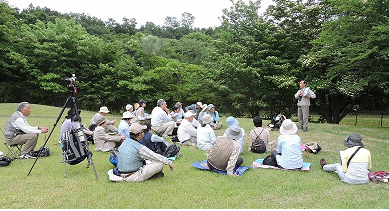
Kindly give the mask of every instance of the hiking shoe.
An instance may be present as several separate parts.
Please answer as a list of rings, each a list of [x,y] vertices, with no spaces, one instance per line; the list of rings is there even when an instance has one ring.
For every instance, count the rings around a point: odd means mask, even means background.
[[[164,173],[162,172],[163,171],[159,172],[150,177],[149,179],[153,179],[157,178],[164,177]]]
[[[325,159],[323,158],[320,159],[320,164],[323,170],[323,166],[327,164]]]
[[[28,153],[26,154],[22,155],[21,154],[20,159],[35,159],[37,158],[33,156]]]

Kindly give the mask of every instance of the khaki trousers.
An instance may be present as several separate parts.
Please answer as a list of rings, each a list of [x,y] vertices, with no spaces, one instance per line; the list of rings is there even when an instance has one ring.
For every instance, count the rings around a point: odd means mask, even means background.
[[[164,164],[160,162],[153,162],[153,163],[143,166],[141,170],[139,170],[130,176],[124,179],[128,182],[140,182],[148,179],[154,175],[162,171],[164,166]]]
[[[308,125],[309,119],[308,121],[309,115],[309,106],[298,106],[298,119],[300,127],[300,129],[304,129],[302,130],[307,131],[308,129]]]
[[[36,134],[33,133],[29,134],[21,134],[16,136],[11,139],[8,139],[7,142],[8,144],[13,145],[21,145],[25,144],[23,149],[21,153],[21,155],[27,154],[28,152],[33,151],[37,143],[38,138],[39,134]]]
[[[172,135],[173,130],[175,126],[175,122],[173,121],[169,121],[171,122],[167,122],[162,125],[158,127],[154,126],[152,126],[152,130],[156,132],[157,133],[164,133],[164,135]]]

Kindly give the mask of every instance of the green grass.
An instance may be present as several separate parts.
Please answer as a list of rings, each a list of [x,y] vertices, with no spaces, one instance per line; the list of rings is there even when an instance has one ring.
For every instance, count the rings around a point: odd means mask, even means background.
[[[363,185],[349,185],[341,182],[336,174],[322,171],[318,160],[323,157],[330,163],[339,161],[338,151],[346,149],[342,143],[344,138],[351,132],[361,133],[366,148],[371,151],[373,163],[372,171],[389,170],[389,166],[387,153],[389,149],[388,128],[353,126],[355,125],[309,124],[309,132],[298,131],[303,143],[314,141],[318,142],[323,148],[318,154],[310,154],[304,157],[304,161],[312,163],[310,171],[286,171],[267,169],[249,169],[242,177],[238,178],[192,168],[191,163],[205,159],[205,153],[197,148],[192,148],[188,146],[181,146],[182,155],[174,162],[175,170],[170,172],[167,165],[164,169],[165,177],[138,183],[113,183],[108,180],[107,171],[114,166],[108,161],[109,153],[94,151],[94,145],[89,146],[94,154],[93,159],[99,177],[97,181],[92,167],[86,169],[87,161],[74,166],[67,166],[69,171],[67,178],[64,178],[65,167],[62,163],[61,150],[58,144],[60,127],[66,112],[58,123],[47,144],[53,154],[48,157],[39,158],[30,175],[26,176],[35,160],[26,160],[14,161],[7,167],[0,168],[0,187],[2,195],[0,199],[0,208],[15,209],[37,209],[41,208],[54,209],[84,209],[107,208],[111,209],[120,208],[124,209],[147,208],[159,209],[164,208],[176,208],[195,209],[199,208],[222,209],[246,208],[255,209],[314,208],[389,209],[389,203],[386,196],[389,190],[388,184],[379,184],[371,183]],[[32,114],[26,119],[31,126],[48,126],[51,130],[62,108],[32,104]],[[245,149],[242,155],[244,159],[243,165],[252,166],[252,162],[259,158],[264,158],[267,154],[255,154],[247,151],[249,143],[249,132],[253,127],[251,119],[238,118],[239,123],[245,130]],[[3,129],[8,118],[15,110],[17,104],[0,104],[0,124]],[[82,110],[83,124],[89,124],[89,120],[95,112]],[[271,139],[276,141],[279,131],[270,131]],[[45,135],[41,133],[37,148],[43,145]],[[108,119],[120,119],[120,115],[109,114]],[[216,131],[216,135],[222,135],[226,128],[226,124],[221,130]],[[1,138],[0,151],[7,152]],[[358,117],[358,121],[363,123],[363,118]],[[224,123],[227,116],[221,118]],[[264,121],[265,126],[270,121]]]

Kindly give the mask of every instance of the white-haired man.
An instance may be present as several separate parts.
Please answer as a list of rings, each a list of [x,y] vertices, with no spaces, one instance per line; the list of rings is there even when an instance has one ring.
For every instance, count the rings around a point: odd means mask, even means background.
[[[170,112],[168,108],[167,109],[167,104],[165,100],[160,98],[157,102],[157,106],[152,110],[151,116],[152,116],[151,120],[152,130],[159,134],[162,134],[162,137],[166,137],[170,135],[172,135],[173,130],[176,124],[175,123],[169,116]]]
[[[25,144],[25,145],[21,153],[20,157],[25,159],[30,158],[36,158],[29,152],[33,151],[37,143],[38,137],[40,133],[47,133],[49,129],[46,127],[39,126],[37,127],[33,127],[28,124],[25,118],[30,115],[31,111],[30,103],[26,102],[21,102],[23,103],[18,104],[17,109],[11,116],[8,120],[6,124],[5,131],[5,135],[6,143],[12,145],[21,145]]]

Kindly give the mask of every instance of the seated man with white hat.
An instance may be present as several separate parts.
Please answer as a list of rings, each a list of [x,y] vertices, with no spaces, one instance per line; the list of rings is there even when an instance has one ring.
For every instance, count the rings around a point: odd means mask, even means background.
[[[110,112],[106,106],[102,106],[104,107],[101,107],[99,113],[96,113],[92,118],[90,122],[90,126],[93,125],[97,125],[97,119],[101,119],[101,117],[104,117],[106,120],[108,124],[108,127],[107,125],[106,130],[107,134],[109,132],[117,133],[117,128],[113,126],[115,124],[116,120],[113,120],[111,121],[106,118],[107,114]]]
[[[190,110],[186,112],[184,116],[185,118],[180,125],[177,132],[178,134],[178,136],[177,136],[181,144],[185,145],[189,145],[197,143],[197,131],[195,127],[194,127],[192,123],[194,120],[195,113],[192,111]]]

